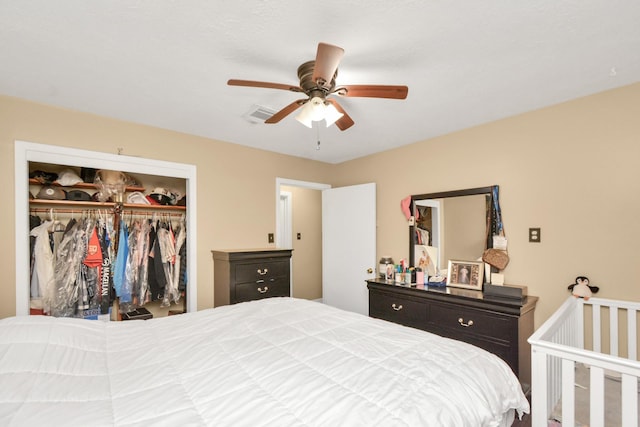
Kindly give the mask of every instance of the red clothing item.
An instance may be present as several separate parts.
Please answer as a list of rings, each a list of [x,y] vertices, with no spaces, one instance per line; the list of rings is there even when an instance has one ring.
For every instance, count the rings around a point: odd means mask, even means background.
[[[83,261],[86,266],[91,268],[98,267],[98,273],[100,276],[100,269],[102,265],[103,257],[97,230],[94,226],[91,236],[89,240],[87,249],[87,253]]]

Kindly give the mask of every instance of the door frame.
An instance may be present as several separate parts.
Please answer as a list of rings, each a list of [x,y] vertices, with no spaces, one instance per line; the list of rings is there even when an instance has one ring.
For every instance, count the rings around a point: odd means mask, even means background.
[[[286,214],[281,211],[280,195],[282,186],[288,186],[319,190],[321,191],[332,188],[330,184],[318,183],[314,182],[297,180],[285,178],[276,177],[276,185],[275,192],[276,204],[275,202],[276,210],[276,242],[280,242],[280,237],[284,232],[281,227],[282,216]],[[293,295],[293,282],[292,261],[290,261],[290,295]],[[291,220],[293,214],[289,214],[289,219]]]
[[[281,217],[278,218],[279,231],[276,235],[276,247],[280,248],[291,249],[293,248],[292,227],[292,193],[289,191],[281,191],[279,200]]]

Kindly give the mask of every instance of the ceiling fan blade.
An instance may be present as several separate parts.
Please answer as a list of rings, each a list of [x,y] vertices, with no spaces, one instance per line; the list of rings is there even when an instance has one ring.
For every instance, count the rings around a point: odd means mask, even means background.
[[[308,101],[308,99],[301,99],[293,102],[274,114],[269,118],[264,123],[271,124],[277,123],[290,114],[294,111],[301,107],[302,105]]]
[[[340,105],[337,101],[331,98],[328,98],[327,101],[334,105],[334,106],[340,113],[345,114],[335,122],[336,126],[342,131],[347,129],[354,125],[354,121],[353,120]]]
[[[334,93],[341,96],[352,97],[370,97],[377,98],[400,99],[406,99],[408,92],[408,86],[384,85],[345,85],[339,87],[334,90]]]
[[[264,88],[279,89],[291,91],[296,92],[303,92],[302,88],[295,86],[283,84],[267,82],[255,81],[246,80],[230,79],[226,84],[233,86],[258,87]]]
[[[325,87],[328,89],[332,81],[339,64],[344,54],[344,49],[337,46],[324,43],[319,43],[312,78],[313,82]]]

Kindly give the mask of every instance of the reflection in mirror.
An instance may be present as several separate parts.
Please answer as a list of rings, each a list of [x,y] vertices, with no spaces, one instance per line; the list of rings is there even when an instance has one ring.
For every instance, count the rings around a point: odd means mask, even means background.
[[[412,196],[413,214],[415,218],[415,225],[411,227],[410,236],[410,258],[414,266],[420,267],[430,276],[436,275],[440,271],[446,271],[449,260],[466,260],[473,261],[481,259],[483,251],[491,245],[492,230],[487,230],[488,225],[492,229],[493,219],[495,214],[492,201],[492,186],[472,189],[428,194]]]

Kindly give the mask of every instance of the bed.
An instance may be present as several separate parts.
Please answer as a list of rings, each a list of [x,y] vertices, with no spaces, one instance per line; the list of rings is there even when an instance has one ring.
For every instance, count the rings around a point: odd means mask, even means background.
[[[532,427],[588,425],[593,426],[637,426],[640,415],[638,411],[638,378],[640,374],[640,363],[638,359],[638,314],[640,303],[594,298],[585,299],[569,297],[553,315],[529,338],[532,354]]]
[[[316,302],[291,298],[272,298],[143,321],[108,322],[40,316],[14,317],[0,320],[0,425],[131,426],[167,425],[268,426],[510,426],[515,416],[529,412],[529,406],[517,379],[507,364],[496,356],[474,346],[385,321],[347,312]]]

